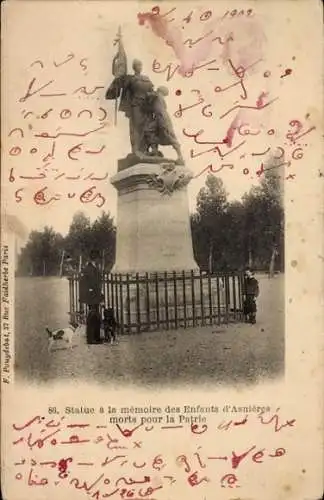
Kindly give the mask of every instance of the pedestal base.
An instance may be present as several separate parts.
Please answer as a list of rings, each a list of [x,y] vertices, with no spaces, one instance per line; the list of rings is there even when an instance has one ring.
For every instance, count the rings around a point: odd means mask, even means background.
[[[118,191],[116,260],[112,273],[134,273],[199,270],[193,255],[190,221],[187,194],[187,185],[192,176],[187,167],[164,164],[146,164],[142,163],[124,170],[113,177],[111,181]]]

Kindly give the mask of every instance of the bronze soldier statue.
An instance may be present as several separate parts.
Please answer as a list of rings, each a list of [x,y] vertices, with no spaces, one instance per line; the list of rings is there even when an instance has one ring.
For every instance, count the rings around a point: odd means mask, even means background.
[[[155,91],[154,86],[149,77],[142,74],[142,62],[137,59],[134,60],[132,66],[134,73],[131,75],[127,74],[127,57],[122,42],[120,29],[116,41],[119,45],[118,51],[113,62],[113,75],[116,76],[106,92],[106,99],[110,100],[114,99],[116,104],[120,98],[119,111],[124,112],[129,121],[129,130],[132,154],[140,161],[161,162],[163,155],[158,149],[158,145],[171,145],[175,150],[177,154],[177,158],[176,163],[183,164],[183,160],[179,143],[177,140],[170,118],[168,114],[164,97],[169,93],[165,87],[161,87]]]

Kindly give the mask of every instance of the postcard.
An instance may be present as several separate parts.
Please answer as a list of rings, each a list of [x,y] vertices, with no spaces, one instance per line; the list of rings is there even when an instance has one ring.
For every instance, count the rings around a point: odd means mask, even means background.
[[[323,493],[323,260],[323,59],[322,4],[314,0],[185,2],[12,0],[2,3],[2,43],[1,298],[1,487],[4,500],[44,499],[181,500],[321,500]]]

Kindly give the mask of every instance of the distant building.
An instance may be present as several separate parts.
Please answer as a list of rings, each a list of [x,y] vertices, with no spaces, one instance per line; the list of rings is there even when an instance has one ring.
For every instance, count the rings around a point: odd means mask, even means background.
[[[20,220],[16,216],[8,214],[3,214],[1,218],[1,226],[2,240],[3,244],[7,244],[14,252],[14,269],[16,272],[18,265],[18,261],[19,253],[22,247],[25,243],[28,237],[28,230]]]

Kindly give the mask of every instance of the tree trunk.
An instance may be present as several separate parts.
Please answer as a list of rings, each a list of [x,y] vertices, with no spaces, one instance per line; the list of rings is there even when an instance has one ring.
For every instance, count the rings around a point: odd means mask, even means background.
[[[106,271],[105,270],[105,251],[103,248],[102,255],[102,272]]]
[[[251,269],[253,267],[253,263],[252,252],[251,248],[249,248],[248,253],[248,267]]]
[[[208,266],[209,275],[210,274],[212,274],[213,270],[213,242],[211,239],[209,247]]]
[[[63,273],[63,266],[64,262],[65,250],[62,251],[60,266],[59,276],[62,277]]]
[[[275,260],[277,253],[277,251],[275,247],[272,249],[272,253],[269,265],[269,278],[273,278],[274,276]]]
[[[47,275],[46,274],[46,263],[44,259],[43,261],[43,276]]]

